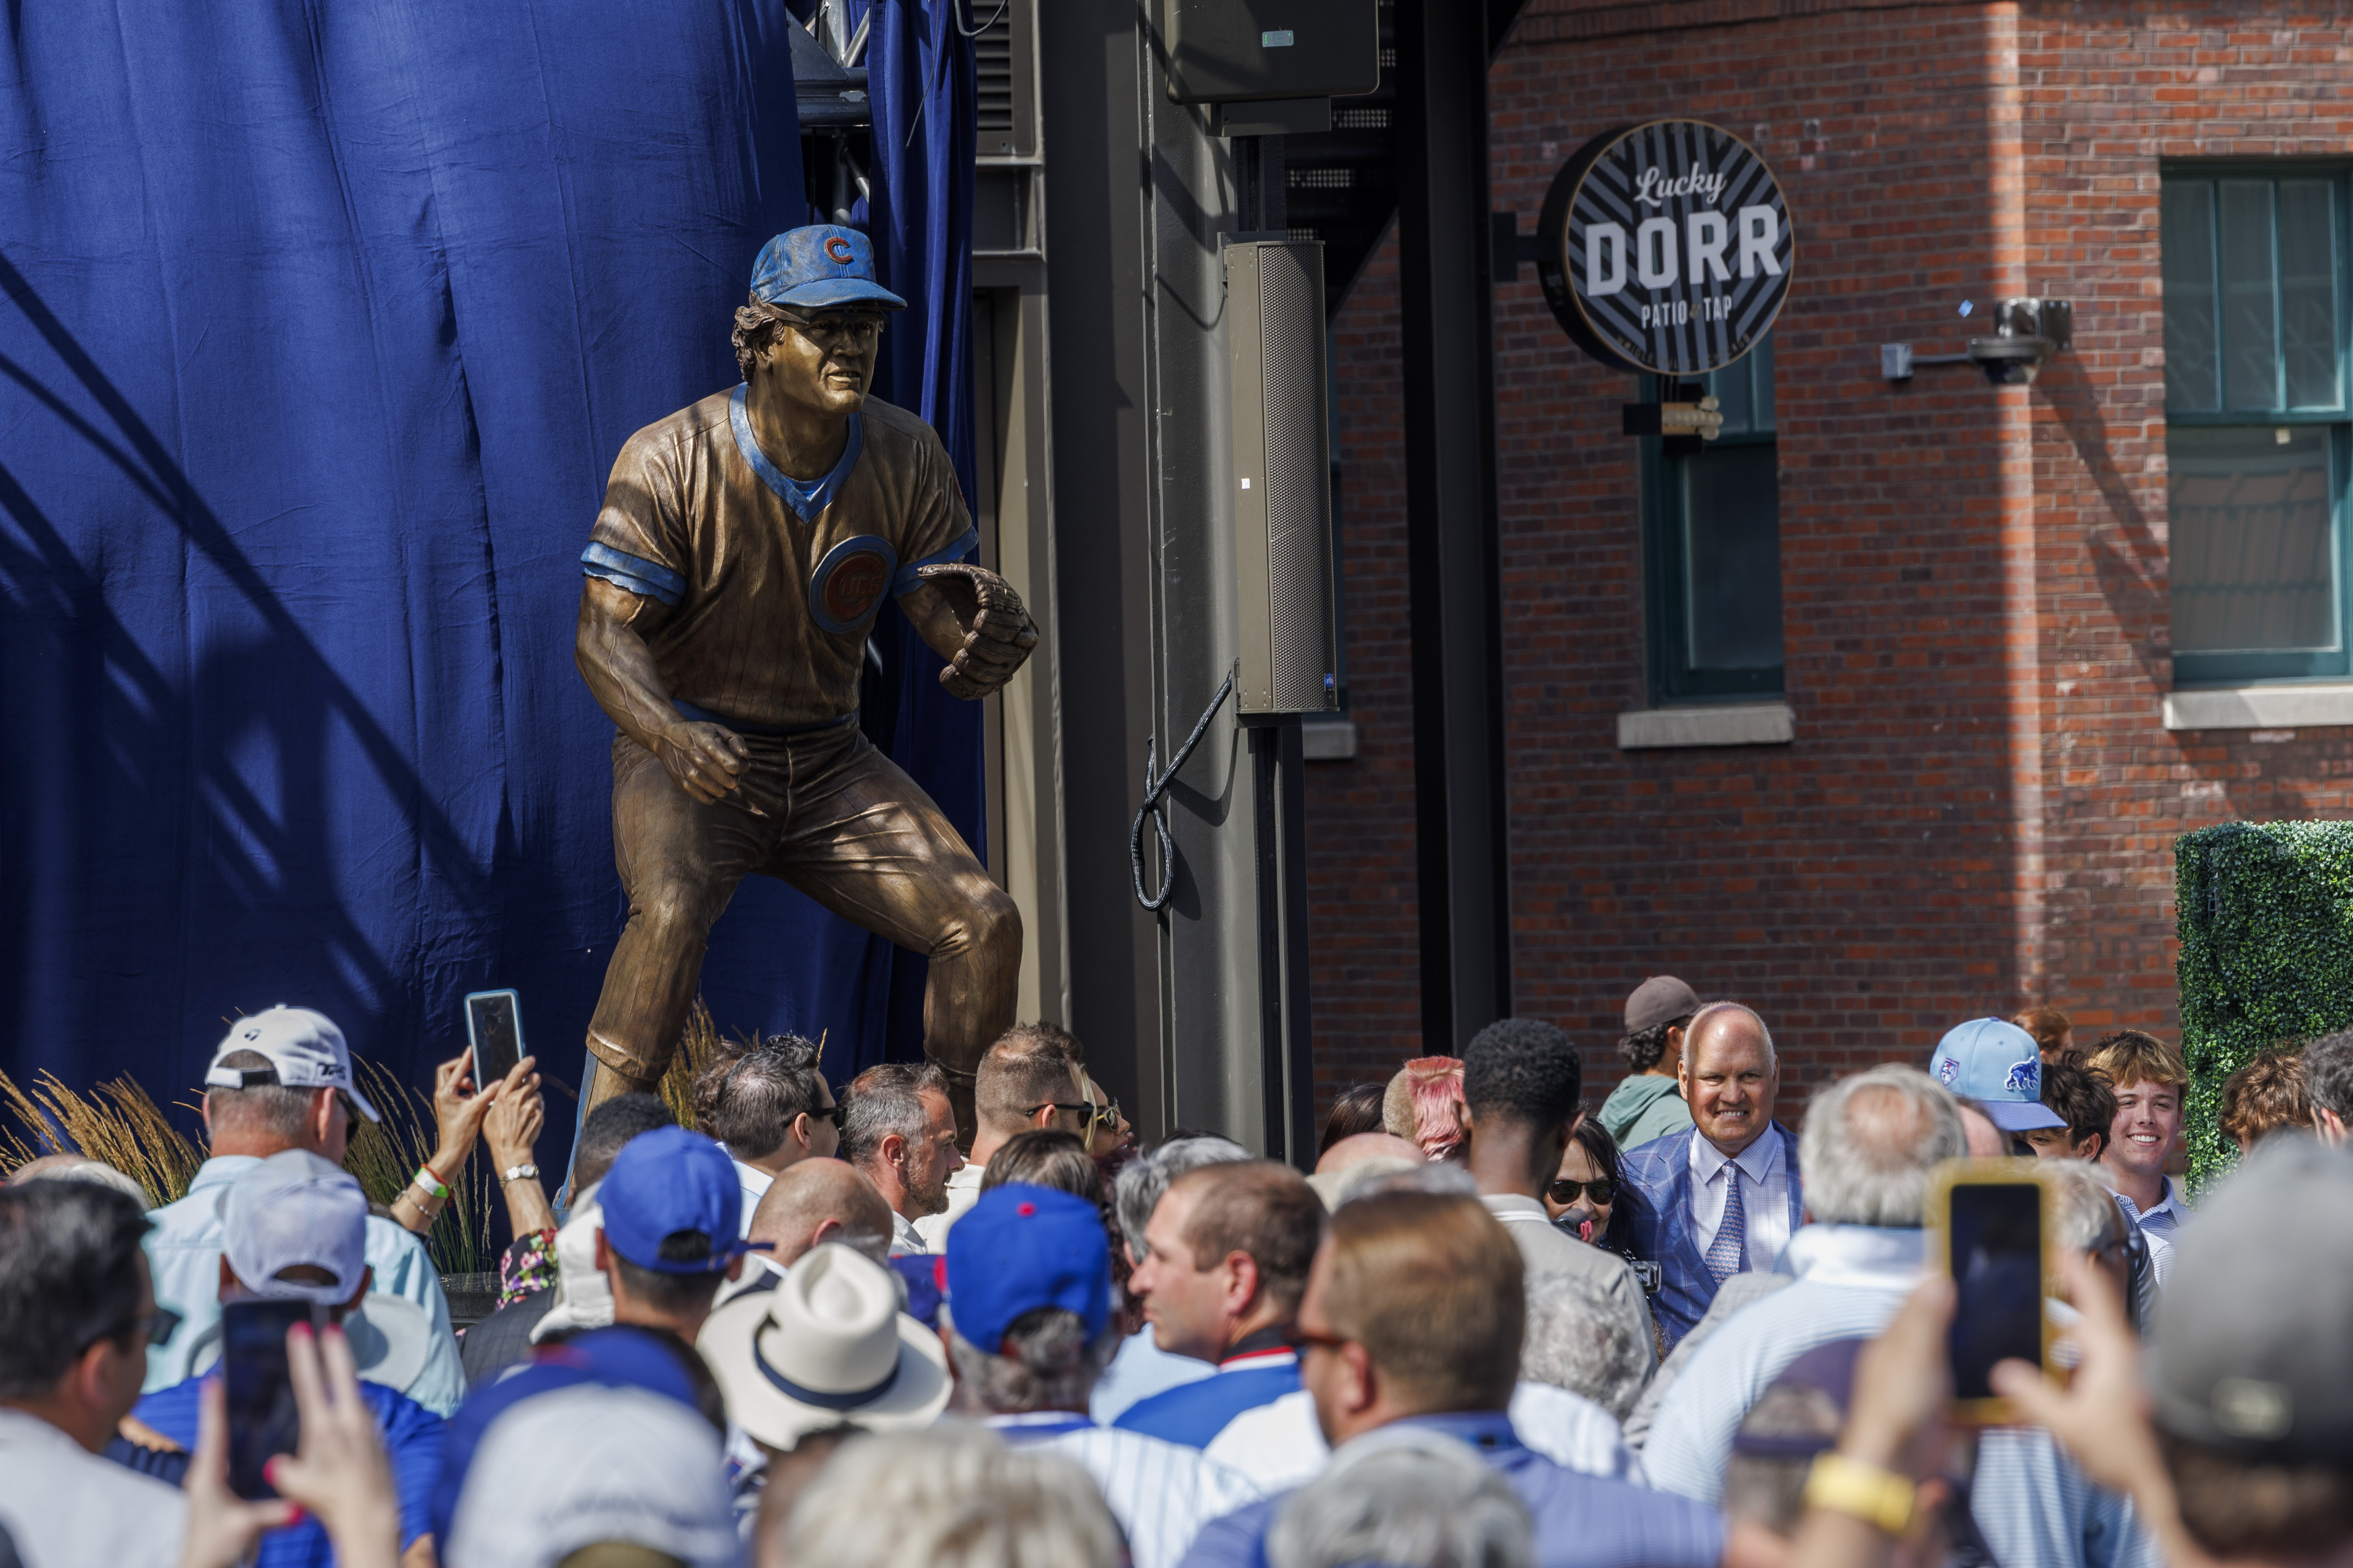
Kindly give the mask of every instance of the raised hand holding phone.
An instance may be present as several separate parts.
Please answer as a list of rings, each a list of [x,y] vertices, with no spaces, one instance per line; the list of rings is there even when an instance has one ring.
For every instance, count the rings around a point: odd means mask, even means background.
[[[1931,1268],[1948,1275],[1955,1286],[1955,1309],[1947,1342],[1957,1424],[2005,1426],[2017,1420],[2011,1403],[1994,1387],[1989,1374],[2000,1362],[2021,1362],[2049,1374],[2053,1366],[2049,1347],[2054,1334],[2046,1303],[2056,1295],[2049,1241],[2054,1231],[2055,1198],[2037,1162],[2029,1160],[1967,1160],[1947,1162],[1932,1173],[1924,1207]]]
[[[286,1363],[300,1415],[301,1437],[298,1450],[271,1460],[269,1478],[279,1492],[320,1520],[334,1547],[339,1568],[395,1568],[399,1560],[399,1501],[377,1420],[359,1390],[355,1359],[340,1327],[314,1331],[306,1323],[290,1330],[285,1344]]]

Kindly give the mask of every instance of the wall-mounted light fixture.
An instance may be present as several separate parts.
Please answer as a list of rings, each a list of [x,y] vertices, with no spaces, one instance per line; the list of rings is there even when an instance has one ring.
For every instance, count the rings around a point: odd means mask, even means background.
[[[2031,384],[2044,361],[2072,345],[2072,302],[2064,299],[2017,298],[2000,300],[1995,309],[1995,335],[1970,340],[1966,353],[1916,354],[1909,343],[1883,343],[1880,347],[1882,376],[1890,381],[1910,380],[1915,367],[1973,363],[1982,369],[1989,382],[1997,385]]]

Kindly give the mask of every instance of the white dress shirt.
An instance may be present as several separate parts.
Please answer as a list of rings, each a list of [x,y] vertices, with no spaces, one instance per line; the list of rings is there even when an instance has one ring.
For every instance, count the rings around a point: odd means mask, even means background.
[[[731,1160],[737,1174],[742,1194],[742,1205],[739,1221],[739,1237],[747,1237],[755,1208],[775,1179],[770,1173],[733,1156],[731,1152]]]
[[[1566,1469],[1645,1485],[1639,1460],[1623,1440],[1619,1422],[1598,1404],[1561,1388],[1522,1381],[1516,1385],[1509,1409],[1511,1425],[1524,1445]],[[1239,1415],[1202,1450],[1209,1459],[1250,1478],[1271,1493],[1306,1484],[1323,1470],[1330,1456],[1309,1391],[1302,1390]]]
[[[1267,1495],[1263,1479],[1232,1470],[1194,1449],[1133,1431],[1095,1426],[1088,1417],[1059,1412],[990,1416],[988,1424],[1009,1442],[1063,1456],[1092,1475],[1128,1541],[1134,1568],[1176,1568],[1203,1526]]]
[[[2177,1230],[2190,1217],[2191,1210],[2180,1201],[2179,1192],[2168,1177],[2164,1177],[2164,1194],[2160,1203],[2143,1212],[2127,1195],[2116,1194],[2118,1205],[2138,1223],[2149,1251],[2151,1274],[2156,1287],[2160,1289],[2168,1283]]]
[[[888,1254],[892,1257],[927,1254],[929,1249],[913,1224],[905,1216],[892,1210],[893,1236]]]
[[[85,1449],[65,1432],[26,1412],[0,1406],[0,1520],[26,1568],[169,1568],[179,1560],[185,1517],[185,1499],[178,1489]]]
[[[1770,1125],[1736,1157],[1727,1157],[1704,1136],[1695,1134],[1689,1140],[1694,1229],[1697,1249],[1704,1258],[1715,1240],[1726,1207],[1728,1181],[1741,1179],[1746,1219],[1746,1268],[1756,1272],[1772,1272],[1790,1237],[1787,1163],[1781,1137]]]

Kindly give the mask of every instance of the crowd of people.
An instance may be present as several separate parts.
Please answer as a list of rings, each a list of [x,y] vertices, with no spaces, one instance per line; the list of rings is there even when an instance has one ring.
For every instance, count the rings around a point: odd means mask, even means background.
[[[2353,1032],[2266,1052],[2221,1085],[2220,1125],[2245,1157],[2192,1208],[2179,1183],[2189,1076],[2174,1049],[2134,1029],[2081,1045],[2050,1010],[1958,1023],[1917,1065],[1884,1064],[1812,1088],[1795,1126],[1768,1019],[1656,976],[1626,1002],[1623,1079],[1590,1109],[1581,1054],[1559,1028],[1518,1018],[1335,1097],[1311,1175],[1200,1131],[1143,1148],[1071,1034],[1047,1024],[1015,1027],[980,1062],[967,1148],[936,1068],[885,1064],[833,1091],[811,1042],[788,1036],[727,1044],[695,1082],[690,1128],[651,1094],[611,1098],[579,1119],[559,1178],[532,1163],[546,1114],[533,1062],[477,1085],[461,1058],[437,1075],[438,1149],[394,1205],[373,1206],[340,1161],[369,1105],[333,1023],[290,1006],[238,1020],[214,1054],[202,1106],[210,1154],[179,1200],[151,1210],[135,1181],[78,1153],[38,1159],[0,1186],[0,1568],[1981,1568],[2324,1563],[2353,1552]],[[1940,1166],[2003,1154],[2043,1162],[2053,1366],[1997,1365],[1998,1426],[1957,1415],[1947,1346],[1971,1327],[1926,1230]],[[479,1147],[500,1180],[512,1231],[496,1310],[459,1331],[422,1241]],[[298,1421],[250,1485],[232,1459],[268,1437],[226,1394],[222,1363],[259,1302],[287,1307],[283,1378]]]

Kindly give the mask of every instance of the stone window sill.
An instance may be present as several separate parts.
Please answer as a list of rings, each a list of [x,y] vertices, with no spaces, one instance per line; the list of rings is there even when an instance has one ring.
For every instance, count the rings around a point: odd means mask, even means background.
[[[2163,699],[2163,723],[2168,731],[2245,730],[2287,730],[2335,726],[2353,726],[2353,684],[2283,684],[2234,688],[2186,689],[2166,694]]]
[[[1305,715],[1302,724],[1303,760],[1313,763],[1354,761],[1357,753],[1358,735],[1356,723],[1341,713]]]
[[[1786,701],[1777,701],[1630,710],[1618,716],[1618,744],[1624,750],[1682,747],[1707,747],[1785,744],[1794,742],[1794,711]]]

